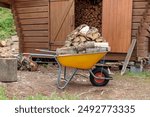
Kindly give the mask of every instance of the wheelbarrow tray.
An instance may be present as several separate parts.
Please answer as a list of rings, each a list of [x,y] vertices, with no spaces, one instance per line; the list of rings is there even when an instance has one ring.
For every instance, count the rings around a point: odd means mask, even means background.
[[[105,56],[107,52],[99,52],[99,53],[83,54],[67,55],[60,55],[56,57],[58,61],[62,66],[75,68],[80,69],[85,69],[83,70],[90,69],[100,60]]]

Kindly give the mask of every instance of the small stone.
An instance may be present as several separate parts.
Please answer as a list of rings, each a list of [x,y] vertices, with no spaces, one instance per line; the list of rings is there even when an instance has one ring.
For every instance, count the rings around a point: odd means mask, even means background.
[[[8,40],[7,41],[7,46],[13,45],[13,41],[10,39]]]
[[[19,40],[18,36],[12,36],[11,39],[13,42],[19,42]]]
[[[15,52],[15,48],[10,49],[13,51],[11,52]]]
[[[0,41],[0,47],[6,47],[7,45],[6,41],[2,41],[4,40]]]

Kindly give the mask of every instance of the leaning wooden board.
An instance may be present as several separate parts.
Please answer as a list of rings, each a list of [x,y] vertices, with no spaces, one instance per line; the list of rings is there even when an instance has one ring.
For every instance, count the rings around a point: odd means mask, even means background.
[[[123,67],[121,71],[121,75],[123,75],[125,72],[131,57],[133,51],[137,40],[135,39],[133,39],[129,49],[126,57],[124,62]]]

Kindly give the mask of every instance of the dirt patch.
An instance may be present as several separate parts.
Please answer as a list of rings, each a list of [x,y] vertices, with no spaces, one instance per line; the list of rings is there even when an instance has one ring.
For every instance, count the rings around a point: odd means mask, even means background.
[[[55,92],[59,95],[66,93],[70,95],[76,95],[81,99],[131,99],[150,99],[150,79],[135,78],[126,76],[120,76],[118,72],[113,76],[114,80],[110,81],[108,85],[104,87],[96,87],[92,86],[88,78],[83,78],[79,76],[76,76],[71,83],[67,86],[65,90],[61,90],[57,89],[56,82],[57,74],[57,70],[58,70],[57,66],[51,66],[47,68],[40,66],[38,71],[37,72],[19,71],[18,72],[18,82],[10,83],[0,83],[0,85],[4,85],[7,91],[7,95],[11,100],[14,96],[20,99],[22,99],[26,97],[38,94],[41,94],[45,96],[49,96],[53,93]],[[89,74],[86,72],[81,71],[81,73],[85,74]]]
[[[56,83],[57,77],[57,70],[58,70],[57,66],[50,65],[49,67],[45,66],[39,66],[39,67],[38,71],[34,72],[22,71],[18,71],[18,82],[8,83],[1,83],[0,81],[0,86],[2,86],[6,88],[6,92],[9,99],[11,99],[15,97],[17,97],[17,99],[23,99],[26,97],[38,94],[41,94],[45,96],[49,96],[53,93],[55,92],[59,95],[66,93],[70,95],[75,95],[79,96],[80,99],[130,99],[150,99],[150,78],[145,79],[139,78],[135,78],[127,76],[125,76],[121,77],[119,73],[115,73],[115,75],[113,75],[114,80],[110,81],[108,85],[104,87],[96,87],[92,86],[88,78],[84,78],[79,76],[76,76],[72,81],[66,88],[65,90],[61,90],[57,89]],[[14,37],[10,40],[12,40],[12,44],[7,44],[11,46],[0,48],[0,56],[14,55],[14,53],[18,53],[18,41],[17,37]],[[81,71],[81,73],[88,75],[89,75],[89,73]],[[147,69],[150,70],[150,66],[147,66]]]

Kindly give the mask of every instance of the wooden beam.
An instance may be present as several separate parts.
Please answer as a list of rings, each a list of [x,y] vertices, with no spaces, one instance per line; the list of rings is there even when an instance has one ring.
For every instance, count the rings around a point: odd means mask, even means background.
[[[11,4],[11,0],[1,0],[0,2],[5,4],[9,4],[10,5]]]
[[[0,2],[0,7],[10,8],[10,5],[5,3]]]

